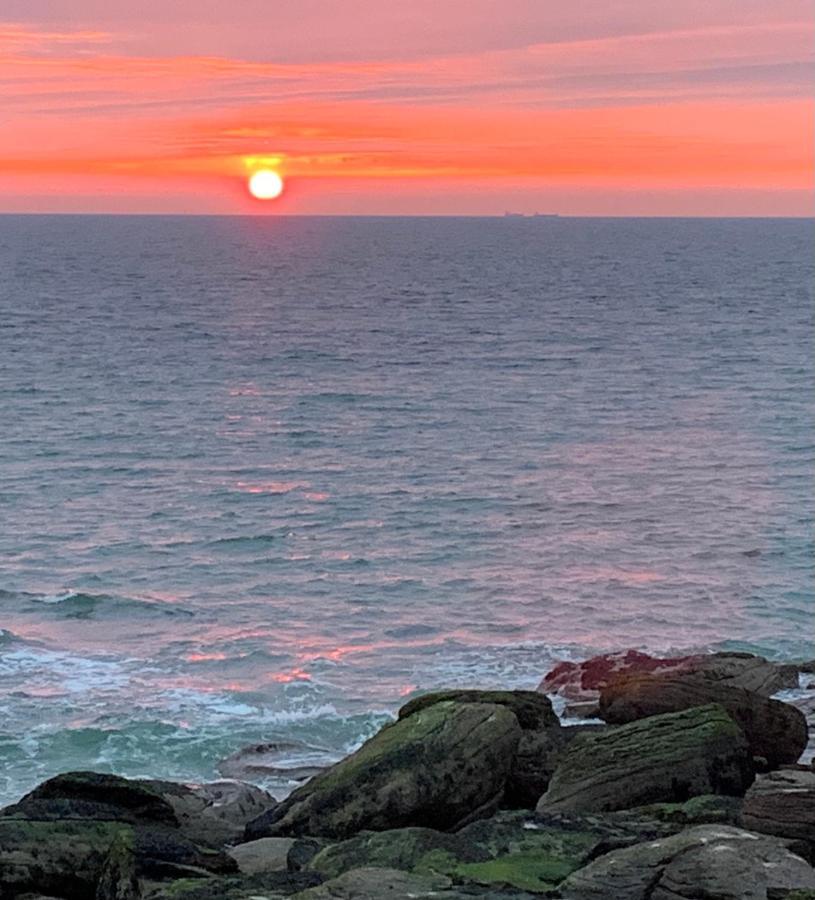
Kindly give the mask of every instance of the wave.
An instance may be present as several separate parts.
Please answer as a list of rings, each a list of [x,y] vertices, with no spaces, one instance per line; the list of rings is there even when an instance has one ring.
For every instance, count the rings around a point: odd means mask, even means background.
[[[194,611],[175,603],[111,594],[96,594],[73,590],[65,590],[54,594],[19,594],[30,604],[35,604],[39,607],[50,607],[56,615],[66,618],[117,618],[122,616],[143,615],[152,615],[173,617],[194,615]]]

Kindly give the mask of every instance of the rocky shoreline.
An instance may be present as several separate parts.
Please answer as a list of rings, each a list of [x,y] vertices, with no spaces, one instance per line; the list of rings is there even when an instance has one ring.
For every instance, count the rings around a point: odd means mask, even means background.
[[[416,898],[518,900],[545,897],[577,900],[815,900],[815,774],[812,739],[815,723],[814,663],[781,666],[745,653],[659,659],[631,651],[557,666],[535,691],[467,690],[443,691],[416,697],[400,709],[398,717],[354,753],[326,770],[305,772],[306,781],[280,803],[260,788],[235,780],[198,785],[128,779],[100,773],[74,772],[53,777],[0,813],[0,898],[31,900],[361,900]],[[806,686],[787,703],[772,696]],[[576,714],[592,717],[586,724],[568,724]]]

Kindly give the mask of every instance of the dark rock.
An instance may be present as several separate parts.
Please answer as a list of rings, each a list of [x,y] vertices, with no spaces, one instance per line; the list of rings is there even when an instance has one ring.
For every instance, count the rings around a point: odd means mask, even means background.
[[[815,889],[815,872],[806,861],[792,854],[780,839],[761,836],[726,825],[704,825],[691,828],[674,836],[622,849],[606,854],[569,876],[560,887],[559,896],[565,900],[690,900],[703,897],[707,900],[769,900],[771,890]]]
[[[142,894],[136,872],[136,859],[131,835],[121,834],[114,839],[103,865],[97,885],[95,900],[139,900]]]
[[[131,780],[114,775],[92,772],[69,772],[47,780],[21,799],[19,803],[5,809],[2,815],[34,815],[38,818],[74,818],[115,819],[119,821],[156,823],[176,826],[178,822],[171,806],[148,783]]]
[[[143,877],[166,877],[170,866],[189,867],[217,874],[225,874],[237,871],[237,863],[225,853],[215,850],[199,847],[178,830],[165,827],[136,826],[133,832],[138,874]]]
[[[625,724],[650,716],[679,711],[712,703],[718,703],[723,706],[744,732],[754,756],[763,757],[770,768],[797,761],[806,747],[808,736],[806,719],[800,711],[792,706],[722,682],[704,678],[669,675],[655,676],[641,675],[618,679],[601,690],[600,703],[601,717],[610,724]]]
[[[200,878],[190,877],[178,880],[168,885],[158,885],[145,896],[145,900],[280,900],[293,895],[300,896],[302,892],[320,883],[320,877],[315,873],[306,873],[273,872],[254,875]]]
[[[246,840],[269,836],[319,835],[338,838],[348,837],[359,831],[413,826],[452,829],[495,810],[503,798],[505,786],[522,732],[515,715],[506,708],[492,704],[460,704],[449,702],[438,703],[385,727],[356,752],[301,787],[276,808],[247,825]]]
[[[815,772],[803,770],[782,770],[758,778],[745,796],[741,819],[742,826],[753,831],[775,835],[804,842],[802,850],[810,861],[815,865]]]
[[[622,809],[658,802],[680,802],[704,794],[743,795],[754,777],[748,745],[741,731],[723,708],[715,704],[653,717],[614,728],[605,733],[579,735],[565,750],[547,791],[538,804],[538,810],[600,811]]]
[[[319,839],[304,837],[295,839],[295,840],[287,855],[287,869],[292,872],[296,872],[306,868],[311,861],[329,842],[324,839]]]
[[[109,822],[76,821],[60,822],[35,822],[5,817],[0,822],[0,897],[16,897],[27,892],[71,898],[71,900],[96,900],[96,888],[115,840],[133,841],[132,826]]]
[[[768,697],[782,689],[798,687],[797,672],[794,666],[778,666],[761,657],[745,653],[720,653],[667,658],[658,658],[633,650],[600,655],[580,663],[563,662],[554,667],[542,680],[537,690],[542,693],[557,694],[573,701],[588,702],[598,700],[600,690],[620,677],[638,674],[683,674],[696,673],[703,677],[751,690]]]
[[[807,674],[815,674],[815,659],[812,660],[804,661],[797,664],[796,667],[800,672]]]

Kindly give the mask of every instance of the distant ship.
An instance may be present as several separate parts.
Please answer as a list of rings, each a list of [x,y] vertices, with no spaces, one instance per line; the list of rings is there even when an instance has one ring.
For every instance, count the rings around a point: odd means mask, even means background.
[[[561,216],[558,214],[549,214],[536,212],[533,214],[528,214],[517,212],[506,211],[504,214],[504,218],[526,218],[549,219],[556,219]]]

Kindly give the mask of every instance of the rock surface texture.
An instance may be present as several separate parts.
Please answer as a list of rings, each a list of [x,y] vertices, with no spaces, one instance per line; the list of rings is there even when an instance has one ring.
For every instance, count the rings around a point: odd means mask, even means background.
[[[680,802],[702,794],[743,795],[755,777],[748,745],[741,731],[721,706],[713,704],[680,712],[651,717],[595,735],[579,735],[565,751],[545,793],[538,804],[538,810],[602,811],[624,809],[656,802]]]
[[[779,839],[764,837],[725,825],[705,825],[692,828],[677,835],[605,854],[567,878],[560,886],[559,893],[563,900],[716,900],[768,900],[793,890],[810,890],[815,888],[815,871],[806,861],[790,852]]]
[[[659,658],[634,650],[606,654],[581,662],[563,662],[554,667],[539,684],[538,691],[547,694],[557,694],[573,701],[586,702],[599,699],[600,690],[621,676],[640,674],[692,674],[756,692],[764,696],[770,696],[780,690],[799,686],[796,666],[782,666],[769,662],[764,658],[744,653],[721,653],[668,658]]]
[[[745,828],[755,831],[799,840],[807,846],[801,848],[807,855],[810,861],[815,865],[815,772],[791,769],[775,772],[759,777],[747,793],[742,808],[741,823]]]
[[[805,716],[795,707],[719,680],[677,675],[638,675],[619,679],[601,689],[599,709],[601,717],[608,723],[618,725],[661,714],[675,712],[715,702],[723,706],[743,731],[754,756],[764,758],[771,769],[797,761],[806,747],[809,738]]]
[[[506,784],[522,733],[515,714],[502,705],[448,701],[434,704],[388,726],[351,755],[295,791],[284,803],[247,825],[246,839],[273,836],[319,835],[343,839],[365,829],[374,830],[412,826],[452,829],[494,811],[503,799]]]

